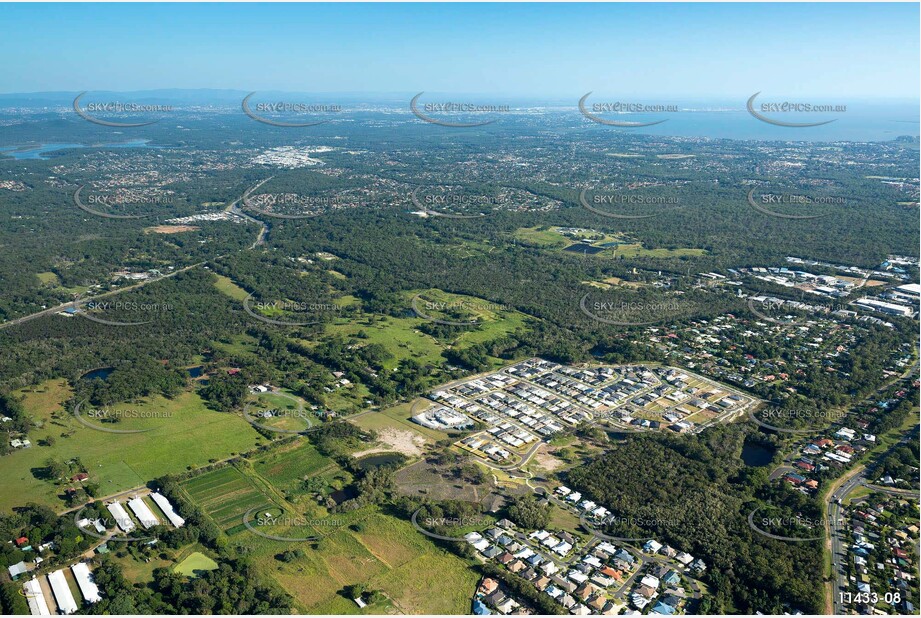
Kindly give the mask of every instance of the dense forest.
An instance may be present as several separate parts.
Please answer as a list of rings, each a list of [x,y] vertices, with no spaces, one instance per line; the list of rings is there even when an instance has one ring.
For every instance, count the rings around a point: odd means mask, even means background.
[[[816,518],[816,508],[806,497],[784,486],[767,485],[765,469],[745,467],[738,457],[751,426],[733,425],[715,427],[701,434],[668,438],[657,435],[642,436],[617,446],[591,462],[568,472],[567,484],[582,491],[631,525],[612,528],[611,533],[630,538],[653,537],[683,549],[707,562],[708,570],[704,578],[712,590],[701,609],[705,613],[782,613],[798,609],[808,614],[822,611],[822,548],[820,542],[792,543],[768,539],[748,527],[747,516],[761,503],[771,503],[793,513],[804,513]]]

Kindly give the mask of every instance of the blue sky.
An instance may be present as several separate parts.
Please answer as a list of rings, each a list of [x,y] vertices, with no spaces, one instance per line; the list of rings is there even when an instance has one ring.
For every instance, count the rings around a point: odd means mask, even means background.
[[[0,92],[107,90],[129,91],[157,88],[219,88],[321,92],[402,92],[429,91],[568,98],[588,92],[641,96],[707,99],[736,98],[760,91],[787,95],[874,98],[917,98],[919,89],[919,4],[782,4],[299,4],[0,4]]]

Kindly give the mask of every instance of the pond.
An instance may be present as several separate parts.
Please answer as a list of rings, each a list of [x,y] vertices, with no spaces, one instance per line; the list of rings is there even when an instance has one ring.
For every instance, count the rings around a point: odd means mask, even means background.
[[[192,367],[187,368],[187,372],[189,376],[194,379],[199,377],[203,374],[204,370],[204,366],[198,366]]]
[[[359,495],[357,489],[352,486],[349,486],[343,489],[333,492],[329,496],[336,504],[340,504],[346,501],[354,498]]]
[[[768,447],[762,444],[746,442],[743,446],[741,457],[744,463],[749,466],[756,467],[761,467],[769,465],[772,461],[776,452],[775,449]]]
[[[380,453],[363,458],[355,462],[357,467],[362,470],[367,470],[373,468],[385,466],[397,466],[401,464],[406,460],[405,456],[399,453]]]
[[[101,367],[88,372],[82,375],[80,379],[92,380],[96,379],[107,380],[109,376],[114,371],[114,367]]]

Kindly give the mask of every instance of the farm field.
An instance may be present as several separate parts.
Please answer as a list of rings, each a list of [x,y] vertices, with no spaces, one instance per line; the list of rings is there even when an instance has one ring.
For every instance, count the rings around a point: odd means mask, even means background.
[[[263,492],[256,483],[233,466],[226,466],[187,480],[182,483],[183,489],[191,500],[197,504],[225,533],[232,534],[243,529],[243,517],[250,509],[267,510],[277,506],[272,499]]]
[[[255,461],[252,467],[256,473],[283,493],[300,491],[302,482],[306,478],[319,477],[329,484],[333,484],[338,479],[337,485],[346,486],[351,480],[351,474],[342,468],[334,461],[320,454],[311,443],[305,440],[298,440],[291,445],[277,449]]]
[[[194,392],[185,392],[173,399],[153,397],[134,403],[111,406],[130,408],[150,417],[126,419],[117,424],[118,429],[150,429],[141,433],[117,434],[96,430],[81,424],[62,405],[72,394],[64,379],[43,383],[35,392],[22,391],[25,409],[41,427],[30,433],[33,447],[16,451],[4,457],[4,474],[0,476],[0,509],[4,510],[31,501],[57,508],[63,504],[57,497],[64,489],[41,477],[49,458],[67,461],[79,456],[90,476],[90,481],[99,485],[101,495],[107,495],[142,485],[152,479],[166,474],[182,472],[190,466],[200,466],[232,454],[249,450],[264,440],[241,416],[211,411]],[[55,438],[49,447],[45,441],[49,436]]]

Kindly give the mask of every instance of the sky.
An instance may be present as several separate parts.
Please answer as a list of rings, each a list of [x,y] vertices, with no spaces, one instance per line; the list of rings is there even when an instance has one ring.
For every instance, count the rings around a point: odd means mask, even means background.
[[[918,98],[921,53],[918,3],[711,4],[0,4],[0,93],[101,90],[129,91],[164,88],[208,88],[313,92],[385,93],[425,91],[570,98],[590,91],[628,96],[717,100],[761,91],[785,95],[860,98]]]

